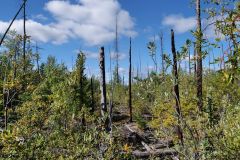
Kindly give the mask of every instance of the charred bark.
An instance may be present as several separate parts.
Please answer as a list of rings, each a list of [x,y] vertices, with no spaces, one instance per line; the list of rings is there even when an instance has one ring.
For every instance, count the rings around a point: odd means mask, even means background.
[[[197,61],[197,74],[196,78],[197,82],[197,104],[199,111],[201,111],[203,110],[203,106],[202,89],[202,34],[201,17],[201,8],[200,1],[202,0],[196,0],[196,7],[197,25],[196,43]]]
[[[180,126],[180,121],[182,117],[181,113],[180,104],[179,88],[178,81],[178,75],[177,60],[177,56],[175,46],[174,32],[175,31],[171,30],[171,43],[172,47],[173,61],[173,68],[174,82],[174,86],[175,102],[175,106],[178,118],[177,133],[179,139],[181,143],[182,146],[183,144],[183,135],[182,130]]]
[[[131,53],[132,55],[131,44],[131,39],[130,37],[130,42],[129,57],[129,99],[128,104],[129,108],[130,120],[128,121],[132,122],[132,90],[131,92],[132,88],[131,89],[132,85],[132,57]]]

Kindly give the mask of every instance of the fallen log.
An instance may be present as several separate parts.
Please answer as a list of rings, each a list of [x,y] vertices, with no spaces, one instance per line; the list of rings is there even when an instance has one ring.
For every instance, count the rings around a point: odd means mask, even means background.
[[[147,158],[152,156],[155,157],[160,157],[171,156],[175,156],[177,155],[177,151],[170,149],[163,149],[165,150],[160,149],[162,150],[148,151],[142,151],[136,150],[132,152],[132,155],[137,158]]]
[[[113,113],[112,117],[112,121],[115,122],[121,121],[129,118],[129,116],[127,115],[121,114],[120,112],[116,112],[114,113]]]
[[[150,146],[153,150],[155,149],[170,148],[174,146],[174,144],[172,140],[167,140],[163,141],[158,141],[157,143]]]
[[[129,132],[131,133],[127,134],[127,138],[130,142],[137,143],[141,143],[142,141],[146,143],[149,143],[149,139],[148,138],[144,136],[144,132],[143,132],[138,128],[136,124],[132,123],[133,124],[126,124],[125,126],[125,130],[126,128],[128,133]]]

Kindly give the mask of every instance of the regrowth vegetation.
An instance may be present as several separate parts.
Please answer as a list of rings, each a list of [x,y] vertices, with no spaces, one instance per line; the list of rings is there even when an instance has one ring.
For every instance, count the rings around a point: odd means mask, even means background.
[[[73,70],[69,71],[64,64],[58,64],[55,57],[49,56],[46,62],[40,63],[41,54],[37,45],[33,47],[33,43],[27,33],[22,36],[13,31],[8,31],[1,44],[2,49],[0,55],[0,105],[0,159],[7,159],[133,159],[146,157],[150,159],[158,157],[169,159],[177,158],[184,159],[238,159],[240,154],[240,68],[239,64],[240,54],[239,36],[240,6],[239,2],[211,0],[197,0],[193,2],[196,9],[197,28],[193,33],[193,40],[186,40],[179,51],[175,49],[175,42],[178,38],[172,29],[168,31],[171,35],[171,46],[164,46],[171,49],[172,53],[167,53],[163,50],[164,39],[167,35],[159,34],[160,44],[156,43],[155,38],[146,45],[155,68],[146,76],[138,75],[134,77],[132,60],[134,40],[130,39],[129,48],[129,69],[127,83],[120,77],[118,65],[113,69],[110,82],[106,80],[106,63],[108,55],[102,46],[99,51],[99,66],[100,72],[99,77],[94,75],[86,76],[86,55],[81,50],[78,54]],[[211,20],[216,32],[225,38],[207,39],[204,33],[206,29],[202,25],[202,13]],[[209,63],[209,69],[202,65],[206,57],[211,55],[210,49],[223,48],[219,58]],[[158,140],[171,142],[171,151],[152,147],[151,137]],[[157,48],[160,48],[160,59],[156,59]],[[130,127],[134,124],[138,127],[139,133]],[[211,69],[214,64],[219,64],[219,69]],[[181,61],[187,61],[185,68],[181,66]],[[125,133],[124,126],[132,133]],[[143,147],[147,152],[142,152],[139,148]],[[21,8],[25,9],[25,2]],[[204,8],[199,5],[204,3]]]

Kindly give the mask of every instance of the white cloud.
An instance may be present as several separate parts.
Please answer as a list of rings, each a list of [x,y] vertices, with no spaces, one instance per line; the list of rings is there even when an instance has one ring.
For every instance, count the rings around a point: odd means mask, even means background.
[[[85,52],[86,57],[92,59],[98,59],[99,55],[99,54],[94,52],[88,51],[83,51],[84,54]]]
[[[98,59],[99,55],[97,52],[87,51],[88,50],[83,50],[75,49],[77,50],[72,51],[77,54],[81,52],[83,52],[85,54],[86,58],[93,59]]]
[[[127,73],[127,69],[120,67],[119,69],[119,73],[122,74],[126,74]]]
[[[155,41],[155,42],[160,40],[159,36],[157,35],[153,36],[148,37],[148,40],[151,41]]]
[[[125,53],[120,53],[116,54],[115,52],[111,52],[110,55],[112,59],[116,60],[117,59],[117,55],[119,60],[123,60],[128,57],[127,56]]]
[[[226,18],[227,17],[216,16],[218,17],[214,17],[209,19],[204,19],[203,22],[203,27],[202,27],[204,31],[204,38],[218,38],[223,39],[226,37],[218,31],[214,23],[215,22],[218,20],[222,20]]]
[[[42,24],[33,20],[28,20],[26,26],[28,35],[31,35],[32,39],[38,41],[46,43],[51,42],[57,44],[61,44],[66,42],[73,38],[83,40],[85,44],[90,46],[97,45],[102,45],[113,40],[114,40],[115,33],[116,15],[118,15],[118,28],[119,36],[133,36],[133,37],[137,34],[134,30],[134,21],[127,11],[123,10],[117,0],[79,0],[77,4],[70,3],[70,1],[55,0],[51,0],[45,4],[45,10],[49,12],[54,17],[55,21],[49,24]],[[17,30],[17,32],[22,33],[22,20],[16,20],[14,24],[11,29]],[[3,33],[6,29],[9,23],[9,22],[0,21],[0,33]],[[39,15],[33,19],[42,18],[44,17]]]
[[[147,66],[146,69],[146,71],[154,71],[155,69],[155,67],[153,66]]]
[[[188,56],[184,57],[183,61],[187,61],[188,63],[189,59],[189,56],[187,55]],[[194,55],[190,55],[190,61],[194,60]]]
[[[146,33],[151,33],[153,29],[151,26],[147,26],[147,27],[143,29],[143,32]]]
[[[31,20],[27,20],[26,23],[26,30],[28,35],[30,35],[33,40],[36,41],[45,42],[43,43],[51,42],[55,44],[60,44],[66,42],[67,42],[69,33],[69,31],[63,31],[57,28],[53,25],[52,24],[46,25],[44,25],[35,21]],[[13,24],[12,29],[16,30],[19,34],[23,34],[23,20],[16,20]],[[3,33],[9,24],[9,22],[4,22],[0,21],[0,33]]]
[[[165,17],[164,18],[162,22],[162,23],[164,26],[168,26],[172,27],[175,31],[177,33],[184,33],[189,31],[195,28],[196,26],[196,21],[195,17],[185,17],[181,15],[175,14],[177,15],[173,14],[175,15],[169,15]]]
[[[176,33],[183,33],[187,32],[196,28],[196,18],[193,16],[189,17],[185,17],[179,14],[174,14],[176,15],[169,15],[165,17],[164,18],[162,22],[163,25],[172,27]],[[202,19],[202,28],[204,33],[204,37],[207,38],[219,38],[223,39],[225,37],[217,31],[215,25],[213,24],[212,23],[217,20],[224,18],[222,17],[215,17],[211,19]],[[206,30],[205,27],[205,26],[207,26]],[[208,25],[211,24],[213,25]]]
[[[38,15],[33,15],[32,17],[33,19],[45,21],[49,19],[45,16],[41,14],[36,14]]]

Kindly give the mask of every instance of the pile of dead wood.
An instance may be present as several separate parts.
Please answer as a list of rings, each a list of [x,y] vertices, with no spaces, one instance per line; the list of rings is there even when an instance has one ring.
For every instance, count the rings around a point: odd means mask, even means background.
[[[133,151],[132,154],[135,158],[141,158],[158,157],[162,157],[160,158],[166,157],[170,157],[175,160],[178,159],[177,156],[177,151],[176,151],[170,147],[173,147],[174,145],[172,140],[161,140],[154,138],[154,136],[150,133],[146,131],[139,129],[136,123],[129,123],[124,126],[124,133],[128,143],[130,143],[134,146],[136,146]]]

